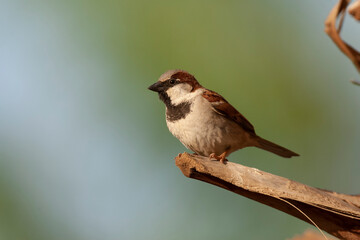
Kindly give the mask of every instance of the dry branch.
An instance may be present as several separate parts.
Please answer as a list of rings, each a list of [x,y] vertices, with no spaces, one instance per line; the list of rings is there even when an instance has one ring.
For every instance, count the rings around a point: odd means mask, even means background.
[[[353,16],[355,19],[359,21],[360,19],[360,0],[356,0],[353,4],[349,6],[348,10],[349,14]]]
[[[360,53],[343,40],[340,36],[340,34],[346,12],[346,9],[351,1],[352,0],[340,0],[333,8],[330,12],[325,22],[325,31],[328,35],[338,47],[353,63],[358,71],[360,73]],[[349,9],[349,13],[357,20],[360,16],[360,11],[359,0],[357,0],[351,5]],[[339,18],[339,24],[336,28],[336,22]]]
[[[322,229],[332,235],[342,239],[360,239],[360,196],[346,195],[333,192],[312,187],[278,176],[252,168],[230,162],[223,164],[217,161],[212,161],[207,158],[185,153],[176,157],[176,164],[185,176],[207,182],[259,202],[280,210],[309,223],[309,220],[297,210],[281,199],[286,200],[300,209],[307,215]]]

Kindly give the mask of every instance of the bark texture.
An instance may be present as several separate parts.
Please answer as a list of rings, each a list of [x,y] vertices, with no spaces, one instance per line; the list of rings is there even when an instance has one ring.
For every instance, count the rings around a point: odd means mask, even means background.
[[[186,177],[200,180],[223,188],[233,192],[277,209],[312,224],[309,220],[294,207],[284,201],[287,201],[294,205],[311,218],[317,225],[321,229],[336,237],[349,240],[360,239],[360,196],[342,194],[334,192],[316,188],[253,168],[247,167],[236,163],[230,162],[223,164],[217,161],[210,160],[204,157],[184,153],[175,158],[176,164]]]

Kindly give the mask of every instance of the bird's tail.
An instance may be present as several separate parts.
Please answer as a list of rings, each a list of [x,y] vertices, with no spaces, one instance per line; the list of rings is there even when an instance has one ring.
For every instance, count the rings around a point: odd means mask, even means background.
[[[290,158],[294,156],[298,156],[300,155],[290,150],[280,146],[276,144],[257,136],[256,138],[256,142],[257,144],[255,146],[262,149],[273,153],[283,157],[286,158]]]

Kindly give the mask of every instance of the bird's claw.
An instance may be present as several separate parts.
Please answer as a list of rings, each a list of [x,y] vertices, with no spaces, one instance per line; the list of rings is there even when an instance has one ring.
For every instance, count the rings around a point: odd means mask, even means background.
[[[219,161],[224,164],[226,164],[226,161],[228,161],[225,156],[226,156],[226,152],[222,153],[222,154],[218,156],[214,153],[211,153],[209,156],[209,160],[214,159],[218,160]]]

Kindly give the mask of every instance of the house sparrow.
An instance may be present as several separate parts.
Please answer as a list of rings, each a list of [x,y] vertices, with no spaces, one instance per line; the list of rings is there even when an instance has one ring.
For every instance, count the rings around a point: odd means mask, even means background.
[[[237,150],[247,147],[254,146],[268,151],[283,157],[288,158],[300,155],[287,149],[262,138],[257,135],[252,124],[218,93],[207,89],[201,86],[194,76],[183,70],[169,70],[160,76],[159,80],[147,89],[157,92],[160,99],[166,104],[166,121],[168,128],[172,134],[182,142],[184,146],[201,156],[208,156],[210,159],[214,158],[223,163],[228,155]]]

